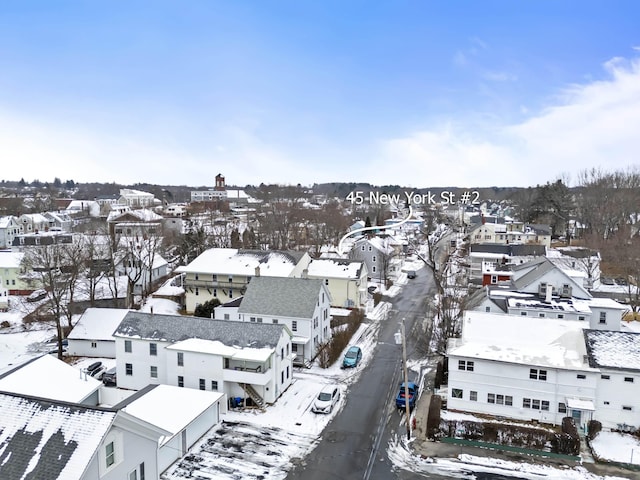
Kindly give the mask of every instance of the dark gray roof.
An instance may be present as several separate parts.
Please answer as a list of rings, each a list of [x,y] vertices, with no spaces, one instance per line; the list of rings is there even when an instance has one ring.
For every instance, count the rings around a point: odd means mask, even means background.
[[[207,340],[218,341],[228,346],[234,346],[258,348],[275,348],[285,328],[284,324],[266,324],[219,320],[197,317],[153,314],[144,312],[132,311],[126,315],[114,333],[115,337],[128,337],[162,341],[174,343],[183,340],[195,338]]]
[[[588,356],[589,366],[593,368],[604,368],[617,369],[629,371],[640,372],[640,333],[632,332],[609,331],[599,330],[591,330],[585,329],[584,334]]]
[[[546,254],[546,248],[544,245],[530,244],[492,244],[489,243],[485,244],[470,244],[470,251],[476,253],[483,253],[502,254],[506,256],[542,256]]]
[[[528,272],[513,282],[514,288],[517,290],[521,290],[534,283],[548,272],[558,268],[553,263],[546,258],[541,258],[521,265],[514,266],[513,270],[516,271],[533,266],[532,270]]]
[[[256,277],[251,280],[244,295],[244,299],[238,311],[238,313],[300,318],[312,318],[317,304],[320,293],[323,288],[324,282],[320,279],[298,278]]]
[[[116,411],[0,392],[0,466],[0,478],[9,480],[16,479],[40,480],[79,479],[91,461],[102,439],[110,427],[116,415]]]

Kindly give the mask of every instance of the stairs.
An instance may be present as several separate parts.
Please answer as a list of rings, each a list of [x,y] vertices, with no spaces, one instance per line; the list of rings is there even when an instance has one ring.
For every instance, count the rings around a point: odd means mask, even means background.
[[[244,391],[249,397],[257,407],[264,411],[265,409],[265,402],[256,391],[250,384],[240,384]]]

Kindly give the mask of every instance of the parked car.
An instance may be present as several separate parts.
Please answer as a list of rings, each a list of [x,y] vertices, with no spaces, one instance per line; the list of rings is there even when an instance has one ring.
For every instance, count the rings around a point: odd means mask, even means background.
[[[408,382],[406,390],[404,381],[400,386],[398,394],[396,398],[396,407],[399,409],[405,409],[406,407],[407,397],[408,399],[408,403],[411,410],[414,408],[418,393],[418,386],[413,382]]]
[[[102,366],[102,362],[100,361],[96,361],[88,366],[87,368],[86,366],[86,370],[88,373],[92,373],[94,371],[98,369]]]
[[[35,302],[39,301],[43,299],[47,296],[47,294],[46,290],[42,289],[38,289],[29,294],[26,299],[27,302]]]
[[[111,368],[110,368],[103,373],[102,377],[102,381],[104,385],[109,386],[111,385],[114,386],[117,384],[116,379],[117,381],[116,374],[116,368],[115,366]]]
[[[101,366],[94,370],[90,372],[89,373],[90,376],[98,380],[102,380],[104,374],[107,370],[107,366],[102,365]]]
[[[334,405],[336,405],[340,398],[340,387],[336,385],[327,385],[320,391],[312,406],[312,411],[315,413],[331,413],[333,409]]]
[[[362,352],[359,346],[351,346],[347,351],[343,359],[342,368],[353,368],[358,365],[362,358]]]

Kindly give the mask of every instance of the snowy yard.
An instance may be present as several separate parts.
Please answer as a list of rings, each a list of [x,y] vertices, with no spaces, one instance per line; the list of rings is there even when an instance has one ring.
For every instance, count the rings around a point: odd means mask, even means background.
[[[640,440],[632,435],[612,432],[608,432],[600,431],[591,443],[592,449],[595,455],[604,460],[625,463],[631,463],[636,465],[640,465]]]

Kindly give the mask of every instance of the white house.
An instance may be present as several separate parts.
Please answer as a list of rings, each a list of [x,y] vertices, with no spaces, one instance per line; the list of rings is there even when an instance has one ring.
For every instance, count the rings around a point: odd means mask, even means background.
[[[89,357],[97,357],[116,358],[114,332],[129,310],[125,309],[109,308],[96,308],[90,307],[85,310],[67,337],[68,341],[67,353],[72,356]]]
[[[81,404],[94,406],[99,404],[99,389],[103,383],[85,374],[78,368],[71,366],[52,355],[45,354],[0,375],[0,392],[7,392]]]
[[[129,206],[133,208],[149,207],[153,207],[157,202],[154,195],[150,193],[142,191],[131,189],[120,189],[120,196],[118,200],[118,203]]]
[[[13,245],[13,241],[16,236],[22,233],[22,226],[14,216],[4,216],[0,218],[0,249],[4,249],[9,248]]]
[[[150,385],[114,407],[114,409],[125,413],[135,418],[164,431],[164,435],[158,439],[158,449],[157,472],[163,472],[177,460],[184,456],[191,447],[208,431],[220,422],[221,414],[226,413],[227,406],[226,396],[222,393],[203,391],[166,385]]]
[[[640,407],[638,403],[638,384],[640,380],[640,333],[585,330],[584,334],[585,338],[588,358],[591,367],[599,369],[600,373],[597,377],[597,385],[594,418],[601,422],[604,428],[623,430],[637,429],[640,425]]]
[[[328,341],[332,334],[330,326],[331,317],[330,313],[331,297],[328,289],[323,280],[306,278],[290,278],[256,277],[250,283],[238,309],[238,313],[242,322],[262,324],[284,324],[293,335],[292,342],[292,350],[296,355],[296,363],[306,363],[311,361],[317,352],[318,347]]]
[[[532,261],[519,265],[512,266],[512,280],[511,284],[513,289],[519,292],[526,293],[536,293],[544,297],[547,295],[547,290],[551,290],[551,294],[563,298],[569,298],[573,297],[583,299],[587,299],[591,298],[591,294],[585,288],[583,282],[572,277],[562,270],[554,265],[550,260],[545,257],[540,257]]]
[[[580,427],[585,428],[589,420],[596,418],[594,414],[600,371],[589,363],[583,333],[586,322],[473,312],[465,312],[461,339],[450,339],[447,351],[448,359],[448,408],[453,409],[545,423],[560,424],[564,416],[572,416]]]
[[[292,381],[291,334],[285,325],[219,321],[204,318],[156,314],[131,311],[124,318],[114,333],[116,344],[117,385],[121,388],[138,390],[149,384],[164,384],[225,393],[229,397],[250,397],[257,404],[275,402]]]
[[[126,414],[112,410],[9,393],[0,393],[0,443],[3,447],[0,465],[0,479],[20,479],[24,478],[45,479],[84,480],[159,479],[156,458],[158,439],[165,433]]]
[[[186,309],[187,313],[193,313],[197,306],[215,298],[224,304],[244,294],[245,290],[251,279],[258,276],[271,277],[300,277],[308,265],[311,259],[307,253],[283,251],[242,250],[227,248],[213,248],[204,252],[186,266],[178,267],[175,272],[185,273],[184,285]]]
[[[368,271],[365,263],[361,261],[340,259],[336,258],[325,258],[323,259],[312,259],[308,266],[308,277],[320,279],[324,281],[330,293],[332,301],[331,305],[336,307],[347,308],[363,308],[367,300],[367,283]]]

